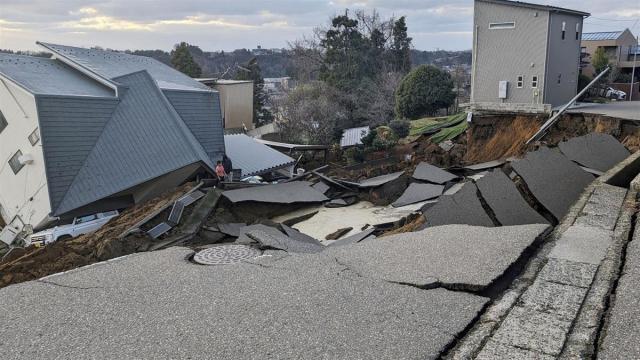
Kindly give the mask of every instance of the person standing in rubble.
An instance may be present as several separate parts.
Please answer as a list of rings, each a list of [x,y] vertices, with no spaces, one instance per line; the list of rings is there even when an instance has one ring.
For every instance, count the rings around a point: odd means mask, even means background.
[[[217,164],[215,168],[215,171],[218,182],[219,183],[225,180],[226,173],[223,165],[221,161],[217,161]]]
[[[225,154],[222,159],[222,164],[226,175],[225,176],[225,181],[232,181],[232,170],[233,170],[232,166],[232,162],[230,158]]]

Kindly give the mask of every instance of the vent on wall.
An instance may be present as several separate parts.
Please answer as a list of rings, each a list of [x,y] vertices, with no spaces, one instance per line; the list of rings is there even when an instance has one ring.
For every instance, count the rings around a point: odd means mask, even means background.
[[[511,29],[515,28],[515,22],[502,22],[498,23],[490,23],[489,25],[489,29],[494,29],[492,30],[499,29]]]

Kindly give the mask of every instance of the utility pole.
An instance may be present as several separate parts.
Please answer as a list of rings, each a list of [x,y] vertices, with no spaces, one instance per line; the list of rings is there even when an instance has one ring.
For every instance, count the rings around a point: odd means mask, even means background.
[[[636,43],[634,47],[634,55],[632,71],[630,85],[630,90],[629,94],[628,101],[632,101],[633,91],[636,64],[637,54],[640,49],[640,44],[639,46],[640,41],[638,41],[640,37],[637,37],[637,39]]]

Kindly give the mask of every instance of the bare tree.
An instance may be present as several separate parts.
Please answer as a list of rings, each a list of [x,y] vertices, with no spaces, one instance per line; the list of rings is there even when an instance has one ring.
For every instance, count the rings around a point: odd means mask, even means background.
[[[334,136],[334,131],[336,124],[345,118],[345,113],[335,101],[335,90],[322,82],[314,81],[298,86],[272,108],[276,111],[276,121],[284,141],[299,143],[318,144],[330,144]]]

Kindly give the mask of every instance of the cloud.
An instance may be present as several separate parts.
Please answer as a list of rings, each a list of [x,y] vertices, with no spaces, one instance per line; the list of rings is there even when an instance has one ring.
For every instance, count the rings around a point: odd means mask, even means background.
[[[187,41],[208,50],[252,48],[259,44],[265,47],[286,47],[289,42],[312,33],[314,27],[327,25],[332,16],[343,13],[345,8],[371,10],[376,9],[383,18],[406,16],[409,33],[415,48],[427,50],[438,48],[449,49],[471,49],[470,35],[473,25],[473,4],[471,0],[273,0],[267,1],[245,0],[156,0],[152,1],[131,0],[1,0],[2,4],[0,24],[0,47],[30,50],[36,50],[35,41],[40,40],[83,46],[102,46],[116,49],[151,48],[170,49],[176,42]],[[637,0],[618,0],[614,3],[597,0],[542,0],[538,2],[591,12],[594,16],[585,23],[585,31],[600,31],[624,29],[633,25],[633,19],[640,17]],[[616,21],[595,20],[599,17]],[[638,32],[639,24],[631,31]]]

